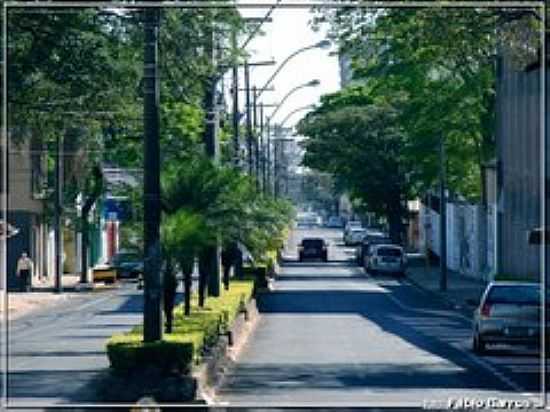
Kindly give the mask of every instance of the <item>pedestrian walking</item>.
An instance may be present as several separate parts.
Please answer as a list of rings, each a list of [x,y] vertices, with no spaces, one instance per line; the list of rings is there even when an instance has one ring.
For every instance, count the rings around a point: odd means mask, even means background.
[[[26,292],[30,292],[31,290],[32,275],[33,269],[33,262],[28,256],[26,252],[23,252],[17,263],[17,275],[21,281],[21,291]]]

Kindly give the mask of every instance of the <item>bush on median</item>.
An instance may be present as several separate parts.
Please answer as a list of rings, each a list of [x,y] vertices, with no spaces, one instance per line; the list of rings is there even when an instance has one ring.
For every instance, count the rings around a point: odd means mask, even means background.
[[[222,290],[220,297],[208,297],[203,308],[198,307],[198,297],[193,295],[191,313],[190,317],[185,316],[181,305],[176,308],[174,314],[173,333],[165,334],[162,341],[151,343],[143,343],[143,329],[141,325],[134,328],[129,332],[112,336],[107,344],[107,353],[111,367],[116,373],[126,375],[137,369],[150,367],[167,374],[173,373],[186,374],[191,371],[193,361],[199,362],[205,349],[215,344],[220,333],[224,332],[232,323],[252,296],[254,284],[253,280],[235,280],[231,282],[229,291]]]

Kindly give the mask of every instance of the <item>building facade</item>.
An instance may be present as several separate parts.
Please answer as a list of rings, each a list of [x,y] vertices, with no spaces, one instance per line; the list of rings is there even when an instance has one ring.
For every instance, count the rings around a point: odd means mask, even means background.
[[[541,226],[542,221],[543,175],[542,152],[547,149],[542,134],[543,115],[548,121],[548,111],[542,113],[544,95],[542,90],[543,74],[539,67],[522,70],[513,67],[506,57],[500,59],[497,81],[497,120],[498,198],[497,202],[498,216],[498,248],[497,269],[500,274],[529,279],[539,279],[541,269],[541,246],[529,244],[529,231]]]

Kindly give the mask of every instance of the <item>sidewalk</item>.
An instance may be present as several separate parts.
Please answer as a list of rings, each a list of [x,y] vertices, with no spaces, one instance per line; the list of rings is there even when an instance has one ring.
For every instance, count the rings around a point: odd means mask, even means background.
[[[54,286],[54,280],[51,276],[41,283],[35,276],[32,280],[32,292],[26,292],[10,291],[7,293],[8,313],[9,320],[13,320],[25,315],[43,308],[47,306],[50,307],[72,298],[83,293],[78,291],[74,288],[78,283],[80,279],[78,275],[68,274],[64,274],[62,278],[63,293],[55,293]],[[3,316],[3,312],[6,305],[0,305],[0,315]],[[95,290],[91,288],[88,292]]]
[[[447,291],[442,293],[439,289],[440,285],[440,270],[438,265],[427,267],[419,261],[412,266],[408,268],[406,279],[418,287],[442,300],[449,306],[460,311],[469,317],[473,315],[475,307],[467,303],[467,300],[472,299],[478,302],[487,284],[485,281],[469,278],[449,270],[447,277]]]

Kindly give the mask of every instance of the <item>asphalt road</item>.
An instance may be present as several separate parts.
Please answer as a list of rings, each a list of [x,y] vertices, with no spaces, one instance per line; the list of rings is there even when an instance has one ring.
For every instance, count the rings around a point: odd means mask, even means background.
[[[135,283],[122,283],[110,291],[83,293],[72,297],[57,305],[22,317],[8,323],[7,368],[7,392],[8,406],[20,408],[71,405],[71,411],[75,405],[95,405],[98,401],[96,383],[106,371],[109,365],[105,350],[106,342],[112,334],[129,330],[143,321],[143,290],[138,290]],[[182,301],[181,286],[177,296],[177,301]],[[192,285],[196,289],[196,279]],[[6,381],[2,380],[2,388]]]
[[[340,230],[299,230],[294,233],[285,252],[286,258],[296,257],[296,245],[305,234],[325,237],[330,243],[329,258],[337,261],[326,263],[287,263],[282,269],[273,293],[266,295],[258,304],[263,317],[218,394],[218,405],[249,406],[422,406],[444,408],[449,400],[463,398],[486,400],[493,396],[502,399],[539,399],[540,375],[538,354],[532,351],[498,349],[489,356],[479,357],[471,352],[471,324],[469,319],[442,306],[416,287],[389,277],[368,277],[361,269],[346,262],[352,251],[343,247]]]
[[[105,343],[113,333],[126,331],[142,321],[142,297],[135,284],[126,284],[109,291],[98,293],[85,293],[54,307],[22,317],[8,324],[7,388],[8,406],[17,407],[44,407],[49,405],[94,403],[96,399],[94,384],[96,377],[108,367],[108,360],[105,354]]]

